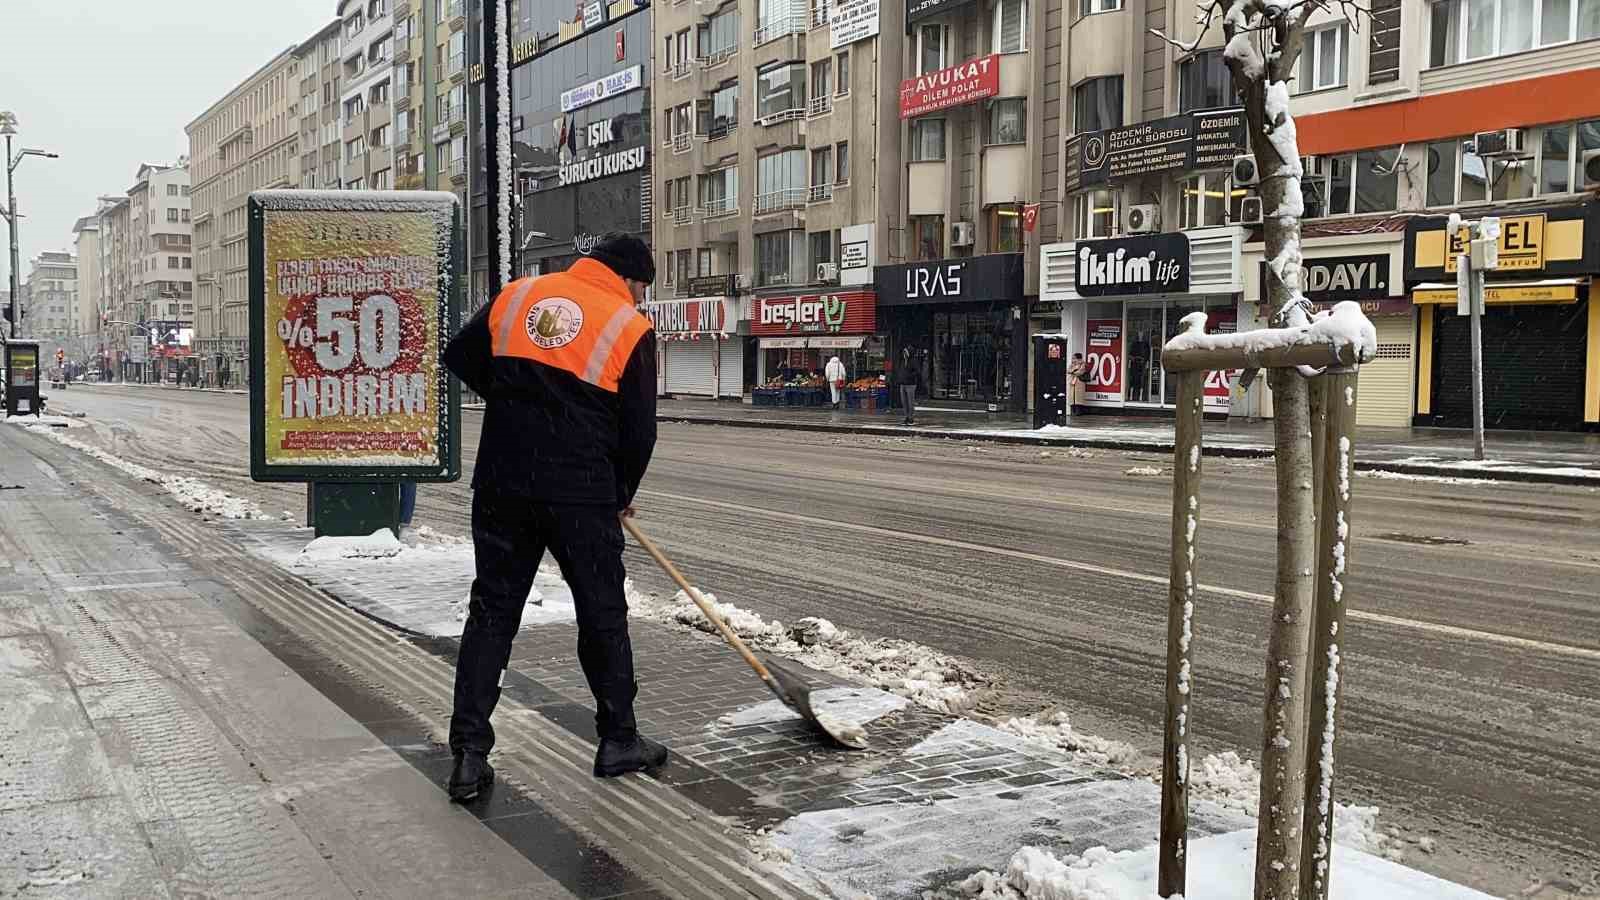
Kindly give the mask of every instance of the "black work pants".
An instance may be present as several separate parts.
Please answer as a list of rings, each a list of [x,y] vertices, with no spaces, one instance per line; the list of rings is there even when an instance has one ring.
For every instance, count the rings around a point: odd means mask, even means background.
[[[626,739],[637,733],[632,704],[637,692],[627,620],[622,554],[624,542],[617,511],[609,505],[560,505],[538,504],[481,490],[474,493],[472,526],[476,571],[458,657],[449,742],[452,751],[490,752],[495,740],[490,720],[500,694],[500,683],[533,581],[546,549],[554,556],[574,597],[578,632],[578,658],[597,703],[596,728],[599,736]]]

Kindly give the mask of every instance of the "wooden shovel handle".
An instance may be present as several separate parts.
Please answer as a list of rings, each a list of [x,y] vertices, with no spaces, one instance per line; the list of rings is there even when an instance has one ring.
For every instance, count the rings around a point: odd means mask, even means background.
[[[750,650],[746,645],[653,542],[645,536],[630,517],[623,516],[621,520],[623,527],[654,560],[661,568],[692,600],[725,638],[763,680],[772,683],[772,676],[766,667]]]

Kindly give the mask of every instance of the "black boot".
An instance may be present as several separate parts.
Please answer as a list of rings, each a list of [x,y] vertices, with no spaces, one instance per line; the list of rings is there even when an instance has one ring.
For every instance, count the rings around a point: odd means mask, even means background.
[[[636,735],[629,739],[602,738],[597,751],[594,767],[594,776],[601,778],[619,776],[630,772],[655,769],[665,765],[670,754],[665,746],[641,736]]]
[[[494,771],[488,763],[484,754],[471,751],[455,754],[455,763],[448,785],[449,798],[454,802],[465,802],[473,799],[491,786],[494,780]]]

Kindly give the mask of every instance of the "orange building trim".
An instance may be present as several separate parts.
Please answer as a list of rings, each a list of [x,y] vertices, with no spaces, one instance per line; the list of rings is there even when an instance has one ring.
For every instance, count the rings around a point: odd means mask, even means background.
[[[1301,153],[1320,155],[1458,137],[1478,132],[1600,117],[1600,67],[1570,71],[1375,105],[1356,107],[1296,117]]]

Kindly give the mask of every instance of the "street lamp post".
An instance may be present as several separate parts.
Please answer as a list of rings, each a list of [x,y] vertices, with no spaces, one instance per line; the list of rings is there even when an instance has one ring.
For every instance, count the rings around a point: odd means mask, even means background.
[[[10,260],[10,295],[8,303],[8,313],[10,320],[9,337],[17,338],[17,303],[20,292],[19,261],[18,213],[13,185],[13,173],[25,156],[39,156],[45,158],[57,158],[58,154],[36,149],[25,148],[13,155],[12,148],[12,138],[17,132],[17,117],[11,111],[0,111],[0,134],[4,134],[6,149],[7,205],[3,212],[8,224]]]

